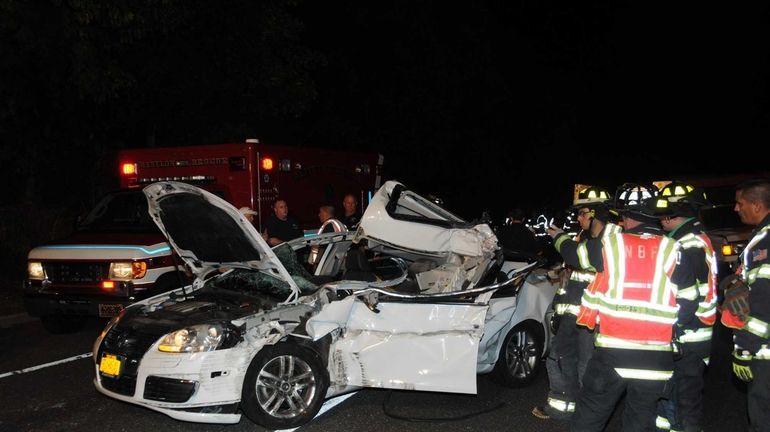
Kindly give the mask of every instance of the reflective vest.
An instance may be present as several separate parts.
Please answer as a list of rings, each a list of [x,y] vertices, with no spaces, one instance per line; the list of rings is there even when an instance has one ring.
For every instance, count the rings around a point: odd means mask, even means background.
[[[676,286],[669,280],[676,262],[677,242],[657,235],[614,234],[606,237],[603,246],[604,272],[600,273],[583,297],[578,323],[593,328],[597,322],[602,322],[595,343],[597,347],[667,351],[671,351],[672,327],[677,322]]]

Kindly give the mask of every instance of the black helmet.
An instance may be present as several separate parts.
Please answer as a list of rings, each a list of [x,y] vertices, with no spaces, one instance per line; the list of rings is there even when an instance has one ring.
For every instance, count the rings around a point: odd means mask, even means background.
[[[646,222],[657,222],[656,204],[655,199],[658,193],[658,189],[653,185],[645,185],[633,183],[625,183],[618,188],[614,203],[615,208],[622,216],[629,216],[635,219]]]
[[[703,207],[710,206],[705,193],[702,189],[679,181],[673,181],[661,189],[656,201],[657,214],[661,216],[668,216],[673,217],[677,216],[688,217],[694,217],[698,215],[698,211]]]

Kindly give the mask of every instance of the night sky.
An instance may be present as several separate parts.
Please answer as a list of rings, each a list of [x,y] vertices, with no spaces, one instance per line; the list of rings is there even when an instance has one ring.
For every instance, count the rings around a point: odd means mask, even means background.
[[[250,137],[281,144],[376,151],[385,155],[386,176],[439,196],[466,218],[478,217],[483,209],[560,207],[568,206],[574,182],[614,187],[620,182],[767,171],[766,144],[770,135],[769,65],[770,17],[767,3],[741,4],[616,2],[470,1],[451,2],[405,1],[167,1],[138,0],[121,2],[1,2],[0,21],[0,141],[2,145],[0,180],[8,191],[1,204],[47,203],[56,206],[87,206],[103,192],[116,187],[114,154],[119,148],[237,142]]]

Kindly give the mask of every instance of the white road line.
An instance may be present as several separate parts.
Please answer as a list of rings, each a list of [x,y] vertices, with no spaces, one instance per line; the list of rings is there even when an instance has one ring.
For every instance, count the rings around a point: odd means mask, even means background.
[[[40,365],[18,370],[0,374],[0,379],[15,375],[18,375],[34,371],[48,367],[81,359],[86,358],[92,357],[93,353],[89,352],[83,354],[60,360]]]
[[[336,406],[357,393],[358,391],[346,394],[328,400],[324,403],[319,411],[314,418],[314,419],[319,417]],[[291,432],[296,430],[300,428],[293,428],[295,429],[280,430],[276,430],[273,432]]]
[[[93,353],[89,352],[83,354],[60,360],[36,366],[0,374],[0,379],[11,376],[18,375],[61,364],[86,358],[92,357]],[[326,401],[313,419],[318,418],[326,412],[330,410],[357,393],[358,392],[354,392],[342,395]],[[300,428],[293,428],[295,429],[277,430],[273,432],[291,432]]]

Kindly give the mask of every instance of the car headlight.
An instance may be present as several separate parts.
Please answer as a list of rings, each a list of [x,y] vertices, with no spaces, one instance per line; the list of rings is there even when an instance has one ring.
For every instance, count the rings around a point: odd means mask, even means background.
[[[204,324],[192,326],[178,330],[163,336],[158,348],[161,352],[180,353],[206,352],[215,350],[221,346],[226,337],[227,330],[220,324]]]
[[[127,281],[133,279],[139,279],[145,276],[147,268],[146,262],[139,261],[137,262],[114,262],[110,264],[108,275],[108,279],[113,280],[120,280]]]
[[[46,279],[46,275],[45,271],[41,262],[30,261],[28,264],[28,278],[32,280],[42,280]]]

